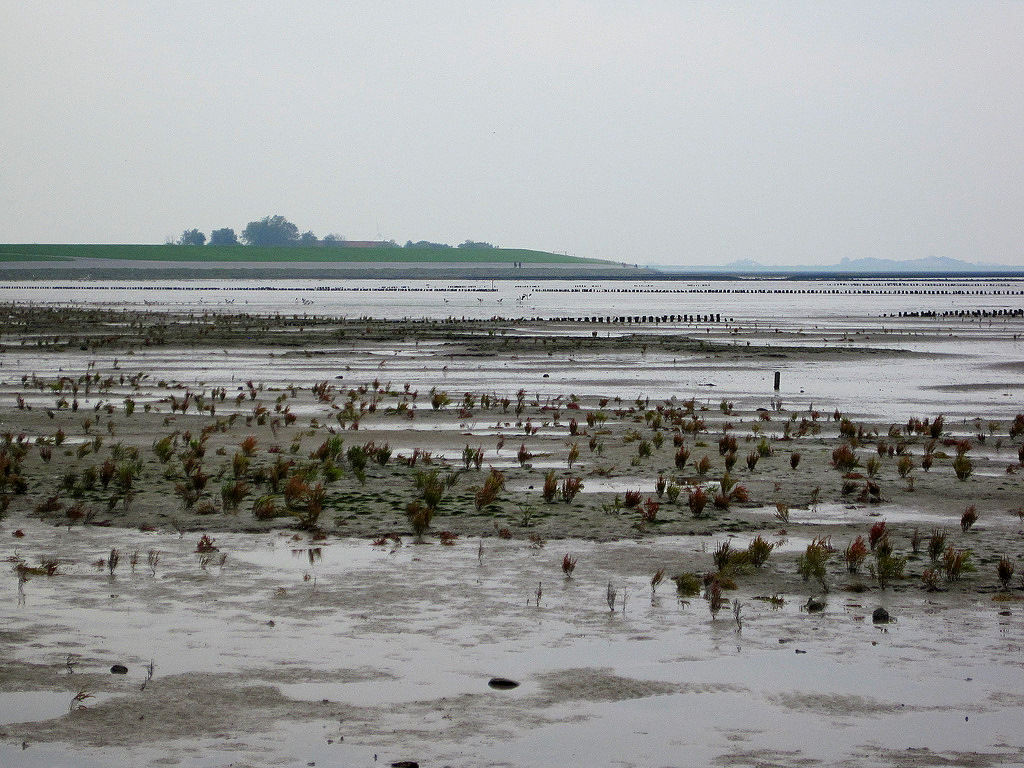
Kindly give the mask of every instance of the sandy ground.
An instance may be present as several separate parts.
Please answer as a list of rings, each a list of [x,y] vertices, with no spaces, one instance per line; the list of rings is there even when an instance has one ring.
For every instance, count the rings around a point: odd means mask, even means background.
[[[1021,441],[1005,418],[950,425],[877,423],[839,414],[687,401],[619,401],[601,397],[502,392],[412,391],[371,381],[326,381],[316,389],[282,380],[229,391],[192,391],[157,372],[92,366],[95,351],[170,342],[194,327],[97,315],[98,327],[79,319],[71,339],[66,318],[28,312],[20,329],[3,337],[8,350],[18,334],[64,350],[82,348],[82,369],[49,378],[7,368],[0,403],[6,513],[3,556],[11,563],[10,598],[65,579],[67,595],[104,591],[104,557],[110,547],[146,554],[157,536],[174,591],[140,591],[136,611],[154,616],[188,601],[191,580],[219,573],[215,593],[201,593],[256,631],[285,617],[300,622],[338,613],[367,618],[338,632],[393,641],[403,620],[417,627],[431,601],[454,601],[445,622],[421,631],[442,646],[453,627],[471,628],[459,644],[554,642],[571,648],[573,632],[593,634],[629,655],[632,641],[662,643],[677,630],[664,609],[636,624],[584,629],[595,617],[569,612],[548,635],[519,627],[525,606],[557,608],[558,599],[534,595],[532,583],[589,583],[581,604],[599,608],[607,585],[628,584],[636,601],[663,568],[662,600],[705,603],[712,581],[722,588],[726,607],[711,626],[731,625],[729,600],[740,600],[759,632],[746,629],[743,644],[753,652],[795,641],[833,659],[867,627],[878,642],[871,610],[887,606],[919,647],[892,645],[890,661],[917,668],[934,649],[953,660],[959,627],[1011,621],[1016,644],[1022,582]],[[633,676],[587,658],[520,672],[532,681],[527,695],[497,700],[489,691],[375,704],[353,698],[296,699],[281,692],[288,683],[370,684],[403,675],[370,652],[327,670],[304,651],[290,664],[256,653],[256,668],[179,663],[139,691],[102,671],[109,658],[102,644],[75,647],[84,671],[68,675],[58,610],[35,623],[26,613],[29,602],[5,607],[0,692],[106,690],[115,696],[57,718],[2,727],[8,765],[57,764],[79,746],[105,765],[130,748],[133,764],[269,764],[293,752],[308,765],[309,744],[349,738],[348,764],[372,764],[371,755],[432,756],[430,764],[543,765],[545,759],[525,753],[502,760],[491,749],[526,729],[573,724],[601,716],[556,711],[579,704],[693,696],[700,686],[674,675]],[[449,478],[423,537],[428,544],[453,540],[462,568],[481,567],[493,553],[510,553],[500,573],[501,609],[489,605],[487,589],[463,597],[447,581],[439,599],[435,579],[446,575],[439,545],[410,556],[408,568],[428,560],[441,574],[411,578],[371,568],[346,576],[357,597],[323,586],[313,602],[289,605],[294,577],[318,576],[314,567],[273,580],[251,563],[226,575],[214,552],[195,569],[196,543],[202,532],[235,542],[230,554],[296,536],[295,548],[347,547],[385,553],[415,540],[409,505],[429,506],[423,484]],[[1021,760],[1020,740],[944,751],[943,758],[889,748],[885,739],[835,752],[794,742],[775,747],[724,742],[702,758],[676,757],[669,743],[646,756],[662,764],[792,765],[843,760],[852,765],[1013,764]],[[255,330],[309,350],[338,333],[336,326],[249,318],[212,323],[201,337],[215,349],[248,343]],[[366,323],[344,329],[384,343],[414,338],[454,344],[465,354],[505,355],[510,341],[445,325]],[[898,706],[891,698],[802,689],[785,706],[827,731],[832,716],[872,719]],[[893,555],[883,562],[884,544],[851,572],[843,550],[883,521]],[[1001,636],[978,641],[987,667],[1020,670],[1019,647],[1008,650]],[[776,547],[763,567],[713,554],[726,543],[742,552],[757,535]],[[728,461],[719,444],[726,435],[736,440],[732,499],[714,504]],[[827,542],[825,569],[804,579],[797,565],[812,541]],[[802,608],[811,597],[825,600],[824,615],[848,619],[809,630]],[[1020,704],[1009,681],[985,707],[1020,715]],[[293,724],[263,759],[257,735],[283,719]],[[575,498],[543,498],[547,482],[583,482]],[[473,639],[480,614],[506,616],[509,626]],[[946,624],[935,644],[913,621],[938,613]],[[947,551],[970,551],[968,567],[956,579],[944,565]],[[561,555],[585,549],[579,574],[566,581]],[[231,596],[251,588],[279,602],[235,604]],[[671,576],[694,575],[699,594],[677,594]],[[675,345],[679,354],[708,347],[698,342],[650,338],[645,343]],[[699,516],[686,503],[697,486],[712,496]],[[969,442],[970,476],[958,479],[953,462]],[[856,465],[845,470],[834,467],[834,451],[846,444]],[[594,339],[592,355],[639,339]],[[479,498],[493,469],[503,483],[490,500]],[[1001,586],[996,567],[1004,556],[1016,572]],[[742,684],[703,682],[721,694],[745,690]],[[58,561],[54,577],[36,572],[48,554]],[[72,745],[48,752],[9,749],[21,745]],[[947,538],[932,560],[929,539],[940,530]],[[722,654],[719,642],[696,654],[704,660]],[[960,523],[969,506],[979,517],[967,530]],[[446,707],[446,727],[426,725]],[[322,722],[345,723],[324,737]],[[879,580],[883,565],[903,571]],[[295,748],[304,728],[318,732]],[[767,355],[731,348],[722,355]],[[135,651],[134,676],[146,655]],[[829,354],[882,354],[864,349]]]

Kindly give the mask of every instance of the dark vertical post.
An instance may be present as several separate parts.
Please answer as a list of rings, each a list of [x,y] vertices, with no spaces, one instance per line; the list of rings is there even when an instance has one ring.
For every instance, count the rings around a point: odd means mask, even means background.
[[[778,370],[774,374],[774,390],[778,392],[780,388],[781,374]]]

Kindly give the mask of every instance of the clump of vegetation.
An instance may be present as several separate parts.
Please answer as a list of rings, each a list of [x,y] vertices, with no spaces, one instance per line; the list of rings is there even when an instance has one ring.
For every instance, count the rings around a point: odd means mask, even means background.
[[[641,509],[641,522],[644,524],[651,524],[656,522],[658,510],[660,509],[660,503],[649,497],[644,502]]]
[[[483,458],[483,451],[481,447],[475,449],[467,444],[464,448],[462,454],[462,458],[464,469],[468,470],[473,466],[479,470],[482,464]]]
[[[544,483],[542,489],[542,497],[546,503],[553,503],[558,492],[558,483],[555,470],[550,470],[545,474]]]
[[[669,482],[666,489],[666,495],[670,503],[674,504],[677,502],[682,489],[678,483],[674,482]]]
[[[947,581],[952,582],[959,581],[965,572],[974,570],[971,561],[971,550],[957,549],[950,545],[945,549],[942,566]]]
[[[914,468],[914,463],[909,455],[902,455],[897,462],[897,469],[898,473],[901,478],[907,478],[908,476]]]
[[[285,505],[288,512],[296,518],[299,529],[313,531],[318,530],[318,522],[326,500],[326,490],[321,483],[313,485],[297,475],[292,475],[285,486],[284,493]]]
[[[967,457],[966,453],[958,453],[952,463],[953,469],[958,480],[965,481],[973,474],[974,465],[971,459]]]
[[[1014,564],[1005,554],[1000,560],[997,566],[997,576],[1004,590],[1009,588],[1009,583],[1015,572],[1015,568]]]
[[[885,521],[879,521],[873,524],[869,532],[868,542],[871,550],[874,551],[879,543],[888,536],[888,529]]]
[[[713,502],[716,509],[723,510],[728,510],[732,502],[745,502],[749,500],[749,495],[745,487],[738,484],[727,471],[723,475],[720,481],[720,491],[714,495]]]
[[[727,540],[720,543],[716,548],[713,554],[713,561],[718,572],[725,573],[730,571],[736,553],[731,548],[731,543]]]
[[[702,517],[705,509],[709,500],[708,495],[702,486],[691,487],[688,496],[688,506],[694,517],[698,518]]]
[[[582,478],[570,476],[563,479],[559,494],[563,502],[567,503],[571,503],[575,498],[584,488],[584,484]]]
[[[891,581],[903,578],[907,559],[894,553],[887,536],[877,544],[874,551],[876,561],[870,565],[871,575],[876,579],[881,589],[885,589]]]
[[[221,488],[221,494],[222,502],[225,513],[236,514],[240,505],[251,491],[251,487],[245,480],[239,479],[225,481]]]
[[[571,470],[579,458],[580,452],[578,443],[574,442],[569,445],[569,450],[567,454],[567,467]]]
[[[704,599],[708,601],[708,606],[712,616],[712,620],[716,619],[719,612],[728,605],[728,601],[723,595],[723,588],[720,580],[716,575],[712,574],[705,580],[704,591]]]
[[[664,579],[666,572],[667,571],[663,568],[655,572],[650,581],[651,586],[652,600],[654,599],[656,589]]]
[[[417,542],[422,542],[425,533],[429,528],[435,509],[431,508],[419,500],[413,500],[406,505],[406,515],[412,527]]]
[[[960,523],[963,532],[965,533],[969,532],[979,518],[975,505],[969,505],[962,515]]]
[[[525,443],[522,443],[517,453],[517,459],[520,467],[525,467],[527,463],[535,456],[526,448]]]
[[[504,488],[505,482],[505,478],[503,473],[496,469],[491,468],[483,483],[475,492],[474,499],[477,511],[479,511],[492,504],[496,501],[500,492]]]
[[[853,448],[847,443],[843,443],[837,447],[832,451],[831,460],[833,466],[840,471],[849,472],[859,465],[859,461]]]
[[[807,547],[804,553],[799,556],[797,562],[798,572],[805,582],[814,578],[820,585],[823,591],[828,592],[829,588],[827,577],[827,566],[834,549],[831,545],[828,537],[820,537],[814,539]]]
[[[690,457],[691,453],[685,445],[681,445],[676,452],[674,460],[676,468],[681,471],[684,469]]]
[[[768,559],[776,544],[765,540],[761,535],[757,535],[749,544],[747,550],[747,558],[752,565],[756,568],[760,568]]]
[[[631,490],[633,489],[625,491],[623,499],[623,506],[627,509],[635,509],[641,504],[643,497],[641,490]]]
[[[697,574],[691,573],[684,573],[672,577],[672,581],[676,584],[677,590],[680,595],[687,597],[693,597],[699,594],[703,585],[703,578]]]
[[[566,578],[571,578],[578,562],[578,558],[568,553],[563,556],[561,567]]]
[[[790,509],[789,505],[783,502],[776,502],[775,504],[776,510],[774,515],[782,524],[788,524],[790,519]]]
[[[867,557],[869,553],[869,548],[863,536],[858,536],[854,541],[849,544],[844,552],[844,558],[846,562],[848,572],[854,574],[858,573],[864,561]]]

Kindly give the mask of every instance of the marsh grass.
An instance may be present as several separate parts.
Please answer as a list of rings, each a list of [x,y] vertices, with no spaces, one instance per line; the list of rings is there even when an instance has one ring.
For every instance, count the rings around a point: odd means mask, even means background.
[[[960,581],[965,572],[974,570],[971,560],[971,551],[964,549],[958,549],[950,545],[946,549],[943,558],[942,567],[947,581],[952,582]]]
[[[692,514],[696,519],[702,517],[705,509],[709,500],[707,492],[700,485],[689,489],[687,504]]]
[[[578,443],[574,442],[569,445],[569,450],[567,454],[567,467],[571,470],[579,458],[580,452]]]
[[[819,583],[823,591],[827,593],[829,590],[827,569],[828,563],[834,551],[827,537],[821,537],[813,540],[807,547],[804,553],[799,556],[797,562],[797,570],[805,582],[813,578]]]
[[[720,580],[712,573],[706,581],[704,589],[704,599],[708,602],[708,607],[714,621],[721,610],[728,605],[728,601],[723,595],[723,589]]]
[[[657,570],[650,580],[652,599],[653,601],[657,587],[663,582],[666,572],[667,571],[663,568],[658,570]]]
[[[762,567],[769,557],[775,547],[775,543],[767,541],[759,533],[749,544],[747,550],[747,557],[750,563],[756,568]]]
[[[482,485],[476,489],[474,496],[474,503],[478,512],[489,506],[495,502],[505,485],[505,475],[497,469],[491,468]]]
[[[677,503],[681,490],[681,486],[675,482],[669,482],[666,488],[666,495],[669,502],[673,504]]]
[[[970,505],[965,510],[961,517],[960,524],[963,532],[966,533],[970,531],[979,518],[975,505]]]
[[[997,565],[997,576],[1004,590],[1009,588],[1009,583],[1015,572],[1015,568],[1014,564],[1007,556],[1003,555]]]
[[[859,465],[859,461],[853,449],[849,443],[845,443],[833,449],[831,456],[831,464],[838,470],[848,472],[852,470]]]
[[[869,532],[868,543],[872,551],[874,551],[879,543],[888,536],[888,531],[886,521],[878,521],[872,525]]]
[[[858,573],[864,561],[867,557],[869,553],[869,548],[863,536],[858,536],[855,540],[848,545],[844,552],[844,557],[847,567],[848,572],[854,574]]]
[[[878,546],[875,551],[875,562],[869,566],[872,575],[877,581],[880,588],[885,590],[892,581],[903,578],[907,559],[891,552],[891,548]]]
[[[927,549],[930,560],[933,564],[937,564],[945,551],[946,547],[947,533],[943,530],[935,527],[931,532],[928,541]]]
[[[584,488],[584,483],[582,478],[570,476],[563,479],[559,494],[562,501],[566,503],[571,503],[575,498]]]
[[[958,453],[952,463],[953,470],[958,480],[965,481],[973,474],[974,466],[973,461],[967,457],[966,453]]]
[[[617,590],[611,581],[609,581],[606,588],[606,602],[610,611],[615,612],[615,605],[617,597]]]
[[[563,557],[561,564],[562,571],[567,579],[571,578],[579,559],[567,552]]]
[[[684,597],[694,597],[699,594],[703,586],[703,580],[698,574],[690,573],[684,573],[671,577],[672,581],[676,584],[677,592]]]
[[[558,490],[558,481],[554,470],[549,470],[545,475],[542,490],[542,497],[546,503],[554,503]]]
[[[88,707],[84,702],[95,697],[93,694],[89,693],[87,689],[81,688],[72,698],[69,705],[69,713],[72,713],[76,711],[89,709]]]

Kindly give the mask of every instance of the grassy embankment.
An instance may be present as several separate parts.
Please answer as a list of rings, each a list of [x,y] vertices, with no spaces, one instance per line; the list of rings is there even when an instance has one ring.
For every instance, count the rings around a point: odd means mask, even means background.
[[[486,248],[475,249],[378,247],[372,248],[340,247],[306,247],[208,246],[85,244],[7,244],[0,246],[0,262],[95,259],[181,262],[313,262],[322,263],[341,262],[364,263],[408,262],[413,263],[511,263],[540,264],[603,263],[598,260],[524,249]]]

